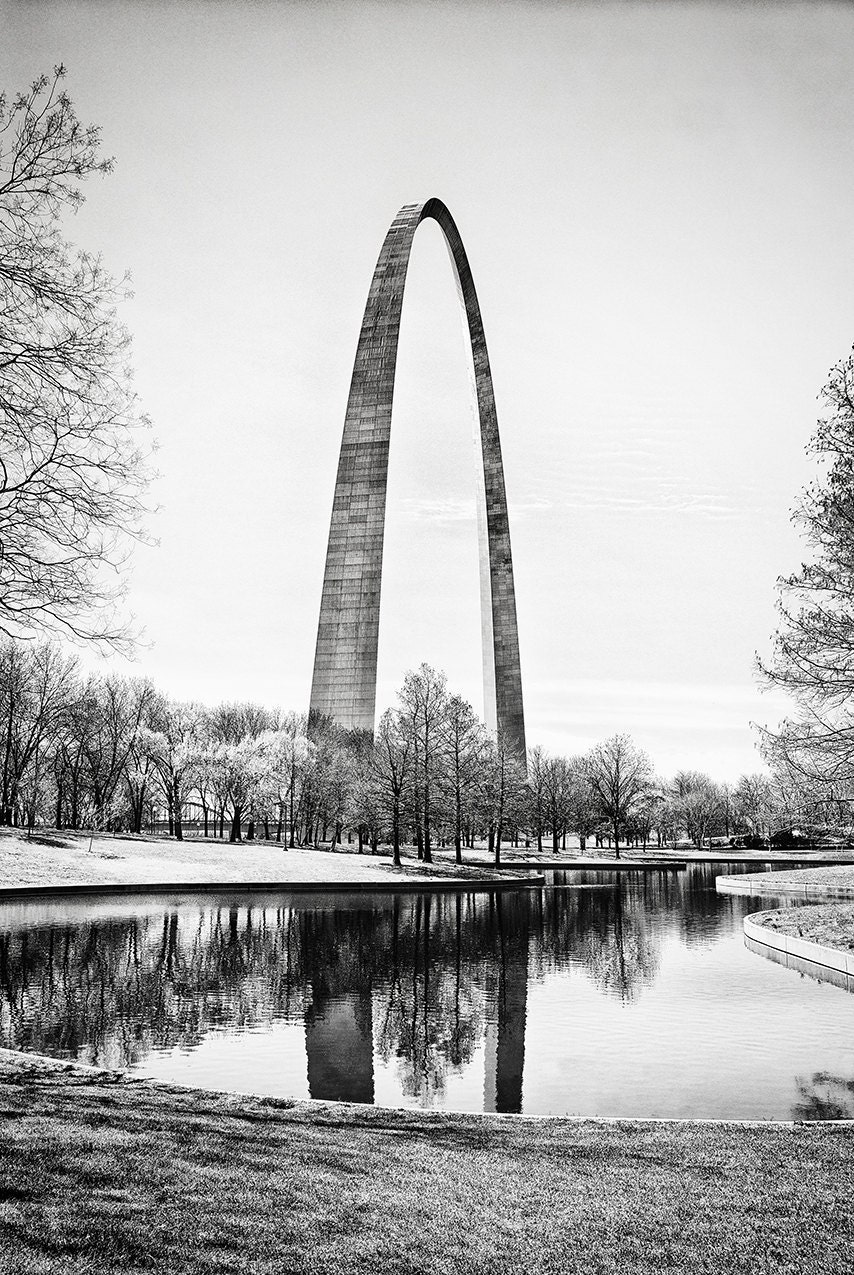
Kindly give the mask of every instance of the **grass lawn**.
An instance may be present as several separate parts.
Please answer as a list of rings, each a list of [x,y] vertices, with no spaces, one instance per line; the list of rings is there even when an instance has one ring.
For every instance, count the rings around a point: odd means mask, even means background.
[[[745,873],[737,878],[740,883],[748,885],[752,883],[765,887],[770,895],[773,891],[773,887],[798,886],[806,884],[827,887],[829,891],[836,889],[849,889],[854,891],[854,865],[845,864],[781,870],[772,872]]]
[[[782,934],[792,935],[845,952],[854,951],[854,902],[830,901],[826,903],[812,903],[802,906],[765,911],[753,914],[750,918],[752,922]],[[835,890],[847,889],[854,892],[854,866],[831,866],[821,868],[797,869],[766,874],[747,874],[739,880],[753,881],[768,887],[768,894],[773,895],[781,887],[811,885],[817,892],[824,886],[830,895]]]
[[[0,829],[0,889],[33,886],[150,884],[153,890],[165,882],[191,886],[227,882],[298,884],[385,885],[398,881],[406,885],[424,878],[481,880],[495,877],[485,865],[460,867],[442,860],[431,867],[420,863],[408,852],[403,868],[393,867],[390,848],[385,855],[357,854],[355,846],[336,852],[303,848],[289,850],[275,842],[247,841],[237,844],[211,839],[188,838],[181,842],[166,838],[36,829],[31,837],[16,829]]]
[[[750,919],[755,923],[780,933],[795,936],[846,952],[854,952],[854,903],[829,903],[810,905],[753,914]]]
[[[849,1274],[854,1240],[854,1128],[827,1126],[757,1126],[539,1121],[508,1117],[436,1116],[325,1104],[294,1104],[172,1088],[0,1054],[0,1272],[203,1272],[431,1272],[586,1272],[794,1273]]]

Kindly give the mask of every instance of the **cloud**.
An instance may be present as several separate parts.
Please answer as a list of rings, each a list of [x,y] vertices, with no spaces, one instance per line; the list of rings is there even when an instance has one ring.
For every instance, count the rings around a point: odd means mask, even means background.
[[[704,520],[738,520],[755,511],[764,502],[761,488],[750,475],[728,472],[724,481],[714,481],[700,471],[697,457],[692,453],[690,436],[676,424],[653,425],[644,416],[620,419],[619,429],[590,428],[575,452],[569,456],[565,445],[553,452],[562,459],[550,465],[542,480],[560,508],[593,510],[640,515],[688,514]]]
[[[408,523],[432,522],[446,525],[476,522],[476,503],[473,497],[469,499],[450,498],[446,499],[407,498],[401,502],[402,519]],[[533,513],[539,513],[552,507],[552,502],[545,497],[534,496],[510,501],[510,513],[514,522]]]

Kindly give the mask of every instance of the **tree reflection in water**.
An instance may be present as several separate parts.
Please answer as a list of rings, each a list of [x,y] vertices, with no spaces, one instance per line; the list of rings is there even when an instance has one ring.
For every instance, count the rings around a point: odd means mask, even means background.
[[[590,873],[580,880],[607,888],[571,890],[560,873],[553,889],[506,893],[402,894],[323,904],[290,896],[272,904],[245,900],[229,905],[184,905],[127,918],[107,915],[107,904],[94,917],[76,923],[0,925],[0,1040],[4,1045],[120,1068],[140,1068],[151,1050],[194,1049],[210,1032],[236,1032],[279,1020],[304,1023],[308,1079],[311,1096],[369,1102],[374,1099],[374,1058],[393,1067],[403,1093],[426,1104],[442,1097],[448,1078],[466,1069],[481,1046],[484,1050],[484,1108],[501,1111],[521,1111],[528,989],[557,968],[580,965],[603,994],[629,1003],[656,979],[663,934],[674,929],[686,943],[705,942],[721,922],[731,927],[731,912],[741,901],[714,895],[713,873],[701,869],[683,874],[668,872],[616,878]]]
[[[793,1120],[854,1120],[854,1079],[848,1079],[825,1072],[816,1072],[808,1081],[801,1077],[796,1079],[799,1101],[793,1106],[792,1115]]]

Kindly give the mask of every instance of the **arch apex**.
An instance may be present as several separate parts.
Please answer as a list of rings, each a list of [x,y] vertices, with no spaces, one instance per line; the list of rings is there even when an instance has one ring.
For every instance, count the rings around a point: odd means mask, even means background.
[[[506,493],[493,385],[480,309],[466,252],[452,215],[442,200],[432,197],[422,203],[402,205],[386,234],[372,279],[358,341],[347,406],[333,502],[318,629],[310,705],[311,713],[329,715],[347,729],[373,731],[374,726],[384,528],[393,394],[403,297],[413,237],[420,222],[429,218],[439,223],[452,261],[469,340],[470,365],[479,416],[478,518],[485,712],[487,722],[525,762],[525,736],[514,581]]]

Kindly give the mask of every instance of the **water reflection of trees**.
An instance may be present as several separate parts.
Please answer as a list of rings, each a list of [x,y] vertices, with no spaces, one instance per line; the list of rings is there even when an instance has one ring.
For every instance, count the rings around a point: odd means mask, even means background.
[[[483,927],[472,922],[480,909],[468,907],[467,925],[462,924],[463,909],[471,899],[422,896],[415,898],[408,920],[402,920],[399,900],[394,902],[388,955],[389,965],[381,992],[377,1040],[378,1053],[385,1061],[396,1060],[399,1079],[405,1094],[426,1096],[443,1091],[447,1070],[459,1071],[469,1062],[483,1033],[485,1002],[482,962],[486,955]]]
[[[584,930],[581,955],[593,980],[600,989],[619,996],[624,1001],[633,999],[642,987],[653,983],[658,970],[660,947],[648,924],[647,915],[638,905],[637,899],[622,890],[617,890],[607,896],[605,906],[598,909],[598,914]]]
[[[532,911],[531,964],[537,978],[541,979],[554,969],[569,965],[581,965],[600,991],[618,996],[625,1001],[633,999],[643,987],[652,983],[658,970],[660,946],[659,937],[651,926],[646,902],[622,881],[613,888],[572,890],[558,889],[544,892]]]
[[[792,1119],[797,1120],[822,1120],[827,1119],[854,1120],[854,1079],[849,1079],[821,1071],[813,1074],[809,1080],[799,1077],[796,1081],[799,1097],[792,1110]]]
[[[193,1048],[211,1031],[246,1029],[277,1019],[305,1022],[310,1085],[321,1096],[349,1096],[369,1102],[373,1095],[373,1053],[394,1067],[403,1092],[425,1101],[442,1093],[449,1075],[464,1070],[482,1044],[486,1051],[486,1101],[504,1110],[520,1109],[528,983],[564,965],[582,966],[602,992],[630,1001],[656,978],[662,939],[672,929],[686,942],[707,941],[732,901],[715,895],[713,875],[703,871],[605,878],[591,873],[590,883],[609,885],[604,889],[437,895],[417,894],[361,901],[353,907],[320,907],[292,900],[281,908],[252,905],[171,909],[127,919],[96,917],[85,922],[0,932],[0,1038],[3,1044],[118,1067],[138,1067],[152,1049]]]
[[[174,911],[131,919],[99,919],[76,925],[43,926],[0,934],[0,1038],[4,1045],[71,1057],[103,1065],[134,1067],[154,1048],[193,1048],[212,1030],[249,1028],[276,1018],[316,1025],[344,997],[375,1003],[378,1053],[397,1064],[402,1086],[411,1095],[441,1091],[448,1069],[461,1070],[473,1057],[508,966],[527,956],[527,897],[417,895],[396,897],[387,904],[351,909],[240,907]]]

